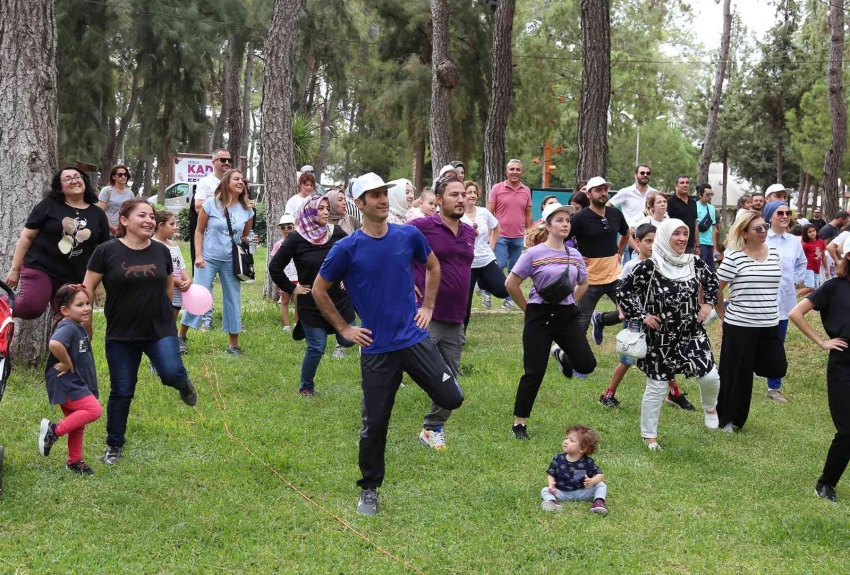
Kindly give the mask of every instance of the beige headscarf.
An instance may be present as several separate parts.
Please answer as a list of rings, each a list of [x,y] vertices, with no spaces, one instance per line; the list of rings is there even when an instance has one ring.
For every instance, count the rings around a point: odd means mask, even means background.
[[[338,197],[340,193],[345,193],[341,190],[337,189],[332,189],[323,196],[329,201],[329,224],[338,225],[346,234],[351,235],[354,231],[350,219],[346,213],[339,214],[338,205]]]

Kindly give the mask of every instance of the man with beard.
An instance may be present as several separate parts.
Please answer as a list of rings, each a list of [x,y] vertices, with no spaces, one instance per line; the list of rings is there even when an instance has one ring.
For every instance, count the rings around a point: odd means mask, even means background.
[[[815,226],[818,232],[826,225],[826,221],[822,217],[822,212],[820,208],[815,208],[812,213],[812,219],[808,222]]]
[[[460,221],[465,212],[467,193],[462,181],[453,175],[438,179],[434,187],[439,210],[430,216],[413,220],[408,223],[418,229],[425,237],[440,265],[440,281],[438,294],[428,329],[430,338],[436,345],[454,377],[458,378],[464,334],[464,326],[474,252],[475,230],[469,225]],[[424,444],[441,451],[446,449],[443,427],[451,412],[432,401],[429,411],[424,418],[423,427],[419,437]],[[415,285],[419,295],[425,292],[425,267],[416,261],[414,272]]]
[[[645,212],[647,196],[650,193],[657,191],[648,184],[651,176],[651,168],[646,165],[638,165],[635,170],[635,181],[632,185],[622,189],[608,202],[608,205],[620,208],[628,224],[632,224],[643,217]],[[632,256],[632,252],[631,248],[627,246],[625,260],[628,261]]]

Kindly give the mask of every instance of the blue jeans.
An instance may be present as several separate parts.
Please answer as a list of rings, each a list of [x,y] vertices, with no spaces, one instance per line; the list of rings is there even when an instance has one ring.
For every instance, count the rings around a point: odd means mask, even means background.
[[[222,287],[223,315],[222,330],[230,334],[239,334],[241,330],[241,283],[233,273],[231,260],[224,261],[212,260],[207,259],[205,268],[194,268],[194,283],[201,285],[212,291],[212,285],[217,273]],[[203,317],[185,311],[182,318],[181,323],[194,329],[199,329]]]
[[[494,252],[498,262],[500,269],[507,267],[507,272],[509,274],[522,253],[524,242],[524,238],[510,238],[500,237],[495,248]],[[510,301],[509,297],[504,301]]]
[[[304,331],[307,348],[302,362],[301,371],[301,380],[299,389],[314,389],[315,385],[314,378],[322,358],[325,352],[328,334],[326,330],[320,327],[312,327],[305,325],[302,321],[301,325]],[[336,337],[338,345],[345,347],[351,347],[355,344],[347,340],[338,335]],[[354,321],[349,325],[355,325]]]
[[[784,342],[786,338],[789,321],[788,318],[784,320],[780,320],[778,326],[779,335],[782,341]],[[779,390],[781,386],[782,380],[780,377],[779,379],[773,378],[768,378],[767,380],[768,388],[771,389]]]
[[[180,390],[186,389],[189,384],[189,377],[182,361],[176,336],[170,336],[159,340],[144,342],[126,342],[105,340],[105,353],[109,371],[111,387],[107,405],[107,446],[122,447],[125,442],[125,435],[131,402],[134,396],[142,354],[147,355],[164,385]]]
[[[552,494],[546,486],[541,491],[541,496],[544,501],[592,501],[596,499],[601,499],[605,500],[607,496],[607,487],[604,481],[589,488],[583,488],[570,491],[563,491],[556,489],[556,494]]]

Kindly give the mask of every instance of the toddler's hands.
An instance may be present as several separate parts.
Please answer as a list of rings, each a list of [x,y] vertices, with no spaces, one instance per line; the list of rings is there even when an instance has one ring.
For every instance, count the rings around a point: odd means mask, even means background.
[[[556,487],[554,486],[549,486],[548,489],[551,494],[555,495],[557,491]]]

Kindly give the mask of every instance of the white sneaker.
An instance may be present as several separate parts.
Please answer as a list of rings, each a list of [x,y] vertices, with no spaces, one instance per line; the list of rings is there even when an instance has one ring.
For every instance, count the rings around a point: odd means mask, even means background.
[[[492,302],[491,301],[491,295],[487,294],[484,294],[482,298],[482,303],[483,307],[487,309],[491,309]]]
[[[660,451],[663,449],[661,445],[661,444],[656,441],[655,441],[651,443],[646,443],[647,448],[651,451]]]
[[[446,449],[445,439],[441,428],[437,428],[433,430],[422,429],[419,435],[420,440],[426,445],[434,449],[442,451]]]
[[[734,432],[734,428],[732,422],[728,423],[720,429],[722,431],[726,433],[730,433],[730,434]]]
[[[518,309],[516,305],[511,301],[509,300],[505,300],[502,305],[502,309],[509,311],[515,311]]]
[[[346,353],[343,347],[339,346],[337,346],[334,350],[332,354],[332,357],[336,359],[343,359],[346,357]]]
[[[283,326],[283,328],[282,329],[284,333],[291,333],[292,330],[291,326],[287,326]]]
[[[719,418],[717,413],[709,413],[705,412],[705,424],[708,429],[719,429]]]

